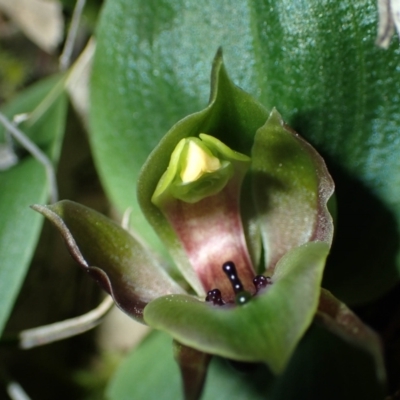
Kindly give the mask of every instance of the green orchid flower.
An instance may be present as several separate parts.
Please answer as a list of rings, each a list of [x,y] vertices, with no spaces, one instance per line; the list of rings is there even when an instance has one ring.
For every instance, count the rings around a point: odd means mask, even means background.
[[[168,332],[177,342],[177,359],[182,368],[197,362],[204,364],[203,375],[208,361],[204,354],[218,355],[237,361],[266,363],[274,374],[280,374],[285,368],[299,341],[314,319],[345,339],[363,347],[374,354],[380,375],[384,379],[379,339],[346,307],[321,287],[322,275],[333,237],[333,221],[326,205],[334,192],[334,184],[322,158],[313,147],[286,125],[275,109],[270,113],[259,103],[231,82],[223,65],[222,54],[218,52],[213,66],[210,104],[204,110],[186,117],[171,128],[151,154],[143,167],[137,186],[139,203],[144,214],[167,248],[185,282],[177,282],[168,275],[159,256],[145,244],[137,234],[132,234],[107,218],[81,205],[68,201],[62,201],[53,205],[32,207],[53,222],[62,234],[71,254],[84,270],[110,294],[121,309],[133,318],[154,328]]]

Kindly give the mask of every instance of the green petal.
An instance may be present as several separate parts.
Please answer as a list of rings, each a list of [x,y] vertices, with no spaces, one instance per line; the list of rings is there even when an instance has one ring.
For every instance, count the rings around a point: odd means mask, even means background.
[[[218,51],[214,61],[212,75],[211,99],[209,106],[204,110],[186,117],[173,126],[150,155],[141,172],[138,182],[138,200],[146,217],[166,245],[181,271],[186,279],[197,293],[203,295],[204,291],[202,285],[194,272],[180,243],[168,222],[161,212],[151,201],[154,192],[163,173],[167,170],[172,152],[181,140],[187,137],[196,136],[202,133],[213,136],[218,139],[231,149],[250,156],[255,131],[264,124],[268,114],[264,107],[256,101],[249,95],[234,85],[230,80],[223,64],[222,52]],[[246,197],[243,202],[250,201]]]
[[[141,243],[137,240],[124,229],[109,219],[93,210],[76,203],[65,200],[49,206],[36,205],[31,207],[46,217],[58,228],[64,239],[72,256],[88,274],[98,282],[107,292],[111,294],[119,307],[130,316],[142,321],[142,312],[145,305],[153,299],[166,294],[184,292],[165,272],[158,264],[154,256],[143,247]]]
[[[329,246],[322,242],[313,242],[292,250],[281,259],[271,285],[266,288],[265,292],[256,296],[243,306],[213,306],[189,296],[173,295],[160,298],[148,304],[144,311],[144,320],[152,327],[168,332],[177,340],[186,345],[205,352],[237,360],[267,363],[274,373],[282,373],[298,342],[310,324],[317,308],[319,296],[319,287]]]
[[[266,252],[266,262],[267,268],[273,269],[280,258],[291,249],[311,241],[323,241],[330,245],[333,237],[333,222],[327,207],[327,202],[333,193],[334,185],[323,160],[316,150],[297,134],[284,124],[279,113],[274,109],[264,126],[257,131],[252,152],[252,164],[251,168],[254,198],[258,214],[258,219]]]

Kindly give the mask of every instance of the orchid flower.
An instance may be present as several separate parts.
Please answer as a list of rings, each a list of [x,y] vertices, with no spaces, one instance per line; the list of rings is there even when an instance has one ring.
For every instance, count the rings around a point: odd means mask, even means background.
[[[81,205],[68,201],[62,201],[53,205],[32,207],[54,223],[63,236],[71,254],[81,267],[111,295],[118,307],[133,318],[154,328],[168,332],[178,342],[177,359],[182,364],[188,351],[200,363],[204,354],[218,355],[234,360],[266,363],[276,375],[283,371],[301,338],[316,316],[320,323],[343,337],[372,351],[381,366],[381,349],[376,335],[330,293],[321,289],[322,275],[333,237],[333,221],[327,205],[334,191],[333,181],[322,158],[313,147],[286,125],[275,109],[270,113],[260,104],[230,81],[222,61],[222,53],[218,52],[213,66],[210,104],[204,110],[186,117],[171,128],[151,154],[143,168],[137,185],[139,202],[145,215],[169,251],[185,282],[177,282],[168,275],[158,255],[142,242],[137,233],[132,234],[104,216]]]

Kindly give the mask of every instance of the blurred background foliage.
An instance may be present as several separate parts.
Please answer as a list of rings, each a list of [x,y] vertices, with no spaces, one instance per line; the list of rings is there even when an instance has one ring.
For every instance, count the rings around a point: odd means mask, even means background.
[[[270,108],[276,105],[285,119],[323,153],[337,186],[338,230],[323,284],[352,306],[360,317],[381,334],[386,350],[388,386],[385,390],[377,384],[369,357],[313,325],[304,337],[283,377],[275,380],[263,366],[253,366],[251,370],[215,358],[211,366],[204,399],[382,399],[400,389],[400,326],[399,251],[400,185],[399,41],[394,36],[387,51],[375,46],[378,17],[376,0],[330,2],[317,0],[294,1],[254,0],[250,2],[223,1],[113,0],[87,0],[73,49],[72,62],[83,52],[92,34],[98,37],[92,80],[91,115],[76,99],[76,92],[67,85],[73,103],[67,103],[60,89],[41,113],[41,126],[25,124],[20,126],[58,165],[59,197],[71,199],[119,219],[126,206],[134,205],[134,217],[149,242],[157,242],[140,213],[131,186],[148,154],[169,127],[187,114],[203,109],[207,102],[211,61],[218,46],[223,45],[227,69],[235,82]],[[0,398],[8,398],[5,389],[8,381],[16,379],[33,399],[129,399],[178,398],[179,381],[166,336],[154,333],[126,357],[140,328],[118,314],[100,330],[29,351],[18,350],[11,343],[15,332],[82,314],[97,305],[102,295],[93,282],[83,278],[51,227],[45,223],[39,239],[40,219],[35,220],[31,234],[24,224],[31,226],[29,204],[45,201],[47,180],[43,171],[19,145],[15,144],[20,164],[0,173],[0,249],[4,260],[23,246],[24,260],[0,264],[0,329],[5,328],[0,349]],[[55,24],[40,40],[44,25],[35,22],[33,30],[18,8],[31,10],[23,1],[0,0],[0,108],[11,119],[15,113],[36,110],[53,90],[45,88],[48,75],[65,84],[59,72],[59,59],[72,18],[75,0],[61,0],[46,18]],[[11,247],[8,236],[19,227],[19,232]],[[50,132],[44,140],[40,132]],[[27,100],[34,96],[27,111]]]

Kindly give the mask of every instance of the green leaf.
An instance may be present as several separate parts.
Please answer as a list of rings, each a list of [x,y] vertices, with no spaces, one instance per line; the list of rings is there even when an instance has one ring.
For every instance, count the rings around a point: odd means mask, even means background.
[[[150,301],[160,296],[172,293],[185,293],[182,289],[170,278],[160,266],[156,258],[137,240],[127,231],[108,218],[93,210],[74,202],[64,200],[49,206],[34,205],[32,208],[47,217],[58,229],[66,242],[68,249],[75,261],[113,297],[117,305],[126,313],[142,322],[142,314],[144,306]]]
[[[120,366],[108,386],[106,394],[109,400],[153,399],[161,398],[166,399],[179,399],[181,396],[181,386],[179,368],[173,357],[172,346],[172,338],[167,335],[154,332],[147,336],[138,347],[132,351]]]
[[[134,204],[135,218],[149,241],[153,239],[135,201],[134,188],[139,169],[167,129],[179,119],[204,107],[207,101],[209,66],[218,47],[223,46],[226,64],[233,81],[252,94],[270,109],[277,106],[285,121],[323,153],[337,186],[338,208],[338,230],[332,256],[325,275],[325,283],[334,293],[348,303],[372,300],[386,291],[398,281],[400,266],[399,240],[400,206],[399,161],[400,143],[398,139],[400,78],[398,42],[395,38],[387,52],[374,46],[377,24],[376,2],[371,0],[344,0],[340,2],[276,0],[256,0],[241,2],[207,0],[202,2],[177,0],[148,1],[144,3],[138,0],[113,0],[106,3],[98,29],[98,43],[92,82],[92,142],[97,162],[107,191],[120,210]]]
[[[290,251],[277,264],[271,285],[266,288],[264,293],[255,296],[247,303],[241,306],[212,306],[207,303],[185,295],[174,295],[162,297],[148,304],[144,311],[144,320],[150,326],[168,332],[178,341],[190,347],[209,353],[241,361],[266,362],[274,373],[282,373],[300,339],[310,324],[318,305],[319,291],[325,260],[330,247],[324,242],[311,242]]]
[[[17,165],[7,170],[0,172],[0,253],[1,257],[0,272],[0,333],[7,320],[23,280],[39,236],[42,221],[40,217],[29,209],[29,204],[46,201],[49,193],[48,182],[43,165],[28,155],[17,145],[17,149],[23,154]],[[64,129],[66,109],[66,99],[63,93],[58,90],[60,82],[60,78],[53,78],[37,84],[23,92],[11,103],[5,106],[2,111],[10,118],[19,113],[30,112],[41,109],[33,121],[29,120],[21,126],[21,130],[34,141],[56,162],[58,158]],[[49,93],[55,93],[51,103],[47,105],[41,101],[48,98]],[[0,128],[0,136],[3,143],[4,132],[3,128]]]

